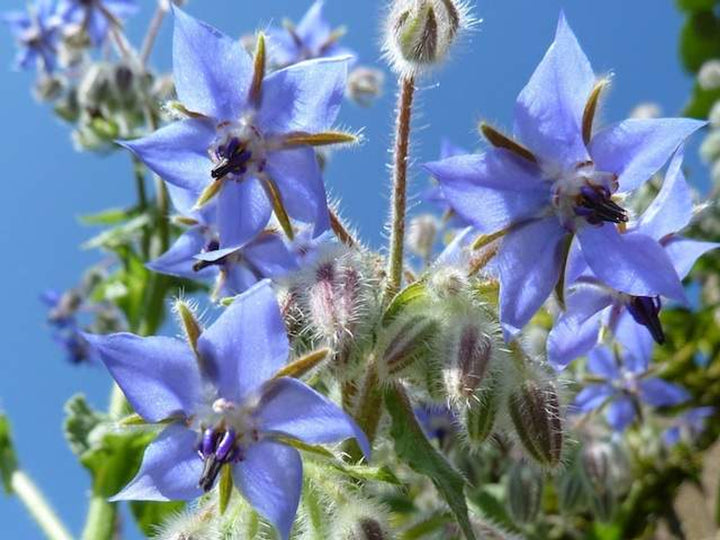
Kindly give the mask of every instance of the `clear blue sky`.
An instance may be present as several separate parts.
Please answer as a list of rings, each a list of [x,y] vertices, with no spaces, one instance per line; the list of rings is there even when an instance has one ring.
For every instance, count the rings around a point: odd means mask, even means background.
[[[31,74],[12,72],[9,67],[14,53],[9,32],[0,28],[0,168],[3,186],[3,217],[0,233],[2,300],[0,304],[0,407],[11,416],[21,463],[46,492],[74,533],[81,531],[90,479],[66,447],[61,431],[62,407],[68,396],[81,391],[98,407],[105,407],[110,378],[101,366],[75,368],[65,363],[61,352],[52,342],[44,325],[46,314],[37,295],[48,286],[63,289],[74,285],[85,267],[98,259],[77,247],[92,234],[77,223],[76,216],[131,202],[133,196],[128,156],[120,153],[105,159],[73,151],[68,128],[53,118],[47,107],[36,104],[30,94]],[[676,45],[682,19],[671,0],[605,0],[599,3],[580,0],[485,0],[477,3],[475,13],[485,20],[444,69],[432,78],[421,82],[413,155],[419,161],[435,159],[442,135],[470,148],[477,147],[476,120],[485,119],[509,127],[514,99],[550,43],[560,9],[564,9],[597,72],[614,72],[614,87],[602,115],[607,122],[622,118],[640,101],[657,101],[668,115],[679,113],[692,85],[679,66]],[[394,89],[391,79],[384,98],[370,111],[348,104],[340,115],[341,125],[364,129],[367,141],[362,147],[334,155],[326,178],[332,193],[347,200],[342,212],[359,226],[365,238],[380,246],[389,191],[386,171]],[[212,23],[231,35],[239,35],[288,17],[298,20],[311,0],[269,0],[254,2],[231,0],[191,1],[187,11]],[[363,63],[381,65],[378,45],[384,0],[327,0],[330,20],[350,27],[345,43],[358,51]],[[41,538],[18,502],[0,495],[1,537],[9,539]],[[152,12],[152,0],[139,0],[144,9],[129,24],[131,34],[140,36]],[[169,24],[161,36],[154,60],[159,67],[170,67]],[[707,173],[691,155],[692,181],[704,184]],[[4,0],[2,8],[22,8],[24,0]],[[416,192],[428,182],[422,173],[414,177]]]

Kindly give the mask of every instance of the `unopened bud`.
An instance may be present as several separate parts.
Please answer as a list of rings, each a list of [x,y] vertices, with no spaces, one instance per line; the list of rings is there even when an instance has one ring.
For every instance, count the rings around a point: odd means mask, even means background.
[[[37,81],[34,87],[34,94],[37,100],[43,102],[48,102],[53,101],[60,97],[64,88],[63,81],[58,77],[51,75],[42,75]]]
[[[562,456],[563,440],[563,420],[561,414],[558,393],[555,384],[549,381],[545,382],[527,381],[509,395],[508,404],[510,415],[516,432],[523,446],[530,456],[543,466],[556,467],[560,462]]]
[[[439,300],[446,300],[458,297],[463,293],[469,290],[469,284],[466,273],[452,267],[442,267],[433,273],[428,281],[428,288]]]
[[[655,119],[661,117],[662,111],[659,105],[651,102],[643,103],[636,106],[630,113],[630,118],[637,119]]]
[[[585,484],[582,476],[574,467],[563,472],[557,480],[557,488],[558,500],[561,510],[566,513],[571,514],[584,507],[586,500],[586,493]]]
[[[612,444],[600,442],[587,444],[583,449],[580,458],[580,462],[583,478],[586,484],[589,496],[589,501],[594,514],[598,520],[606,522],[612,520],[617,504],[617,485],[620,479],[615,473],[615,459],[620,457]]]
[[[421,257],[428,262],[432,254],[439,227],[437,220],[434,216],[428,214],[417,216],[411,220],[408,229],[406,241],[407,246],[411,252]]]
[[[382,95],[385,77],[383,72],[376,69],[365,67],[358,67],[351,72],[348,78],[347,93],[350,98],[361,106],[368,106],[372,105],[373,101]]]
[[[716,161],[720,158],[720,130],[712,130],[707,136],[702,143],[700,149],[700,156],[705,163],[712,163]]]
[[[469,399],[476,394],[488,373],[493,354],[493,342],[491,337],[484,333],[476,324],[468,323],[461,328],[452,347],[450,361],[445,373],[445,381],[449,396],[465,400]]]
[[[391,536],[381,523],[371,518],[362,518],[357,523],[355,527],[347,537],[347,540],[383,540],[390,539]]]
[[[465,425],[469,441],[473,446],[477,446],[485,442],[492,433],[496,421],[500,403],[500,386],[493,379],[474,400],[469,401],[465,413]]]
[[[713,59],[705,62],[700,69],[697,76],[697,80],[700,87],[705,90],[712,90],[720,88],[720,60]]]
[[[435,319],[425,314],[418,314],[405,319],[400,319],[392,324],[386,333],[386,344],[382,354],[383,365],[387,374],[396,375],[410,365],[420,357],[430,351],[431,344],[437,333],[438,325]]]
[[[449,50],[460,32],[467,24],[467,10],[464,5],[456,0],[396,0],[388,21],[385,49],[395,69],[404,75],[412,75],[439,64],[446,58]]]
[[[520,524],[528,524],[533,522],[536,518],[540,510],[544,485],[543,477],[541,473],[527,463],[521,462],[512,466],[508,475],[507,494],[508,510],[515,521]]]

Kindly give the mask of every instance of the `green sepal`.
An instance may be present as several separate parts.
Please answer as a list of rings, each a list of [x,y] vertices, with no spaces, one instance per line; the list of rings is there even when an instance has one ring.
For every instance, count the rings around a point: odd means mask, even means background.
[[[424,282],[420,281],[408,286],[397,294],[392,300],[384,313],[382,321],[383,325],[387,325],[393,321],[403,310],[407,309],[410,305],[427,300],[428,296],[427,286]]]
[[[228,465],[222,466],[222,468],[218,485],[218,503],[220,515],[224,515],[228,507],[231,498],[234,485],[233,483],[232,468]]]

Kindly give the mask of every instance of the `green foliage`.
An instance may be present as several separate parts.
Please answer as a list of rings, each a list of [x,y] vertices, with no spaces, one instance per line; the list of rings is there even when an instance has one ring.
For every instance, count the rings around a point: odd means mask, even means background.
[[[91,446],[89,441],[90,433],[102,422],[107,418],[103,415],[99,414],[91,409],[83,395],[77,394],[69,399],[65,406],[65,410],[66,418],[64,424],[64,431],[66,439],[73,453],[79,456],[90,450]]]
[[[466,499],[464,494],[465,482],[463,478],[427,439],[414,414],[410,402],[400,386],[393,385],[386,390],[384,396],[387,410],[390,415],[392,422],[390,432],[395,444],[395,450],[399,458],[408,465],[416,472],[430,478],[440,494],[446,502],[455,516],[467,540],[474,540],[475,536],[469,519]]]
[[[680,46],[680,52],[684,68],[695,74],[706,61],[715,58],[720,58],[720,21],[712,10],[692,12],[687,18],[681,31]]]
[[[707,119],[713,106],[720,98],[720,89],[708,90],[701,88],[699,84],[695,83],[690,99],[684,109],[684,114],[688,116],[700,119]]]
[[[676,0],[677,5],[680,10],[690,12],[706,11],[711,10],[717,5],[720,4],[717,0]]]
[[[413,305],[427,300],[428,296],[427,285],[423,282],[417,282],[410,285],[404,289],[393,298],[390,304],[387,308],[383,316],[383,324],[387,325],[397,318],[399,314]]]
[[[0,413],[0,477],[6,494],[12,494],[12,489],[11,482],[13,473],[18,469],[18,463],[12,439],[11,426],[9,420],[6,415]]]

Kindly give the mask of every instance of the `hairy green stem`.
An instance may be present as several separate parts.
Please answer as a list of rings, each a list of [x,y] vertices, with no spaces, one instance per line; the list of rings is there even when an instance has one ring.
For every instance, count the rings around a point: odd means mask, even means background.
[[[415,89],[413,77],[403,77],[400,81],[400,87],[396,124],[395,143],[393,157],[393,188],[391,218],[391,232],[388,274],[388,282],[386,290],[386,301],[390,300],[400,290],[403,272],[405,234],[407,202],[407,176],[412,110]]]
[[[17,470],[12,473],[11,480],[11,485],[13,492],[24,505],[29,513],[44,533],[49,540],[72,540],[72,537],[66,528],[32,480],[23,471]]]
[[[82,535],[82,540],[105,540],[114,538],[117,525],[117,504],[108,502],[106,497],[99,495],[93,495],[91,498],[86,523]]]

